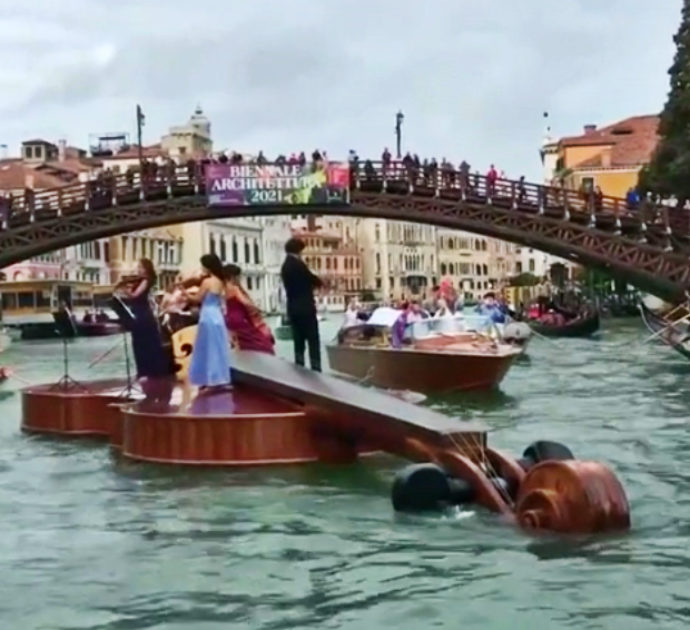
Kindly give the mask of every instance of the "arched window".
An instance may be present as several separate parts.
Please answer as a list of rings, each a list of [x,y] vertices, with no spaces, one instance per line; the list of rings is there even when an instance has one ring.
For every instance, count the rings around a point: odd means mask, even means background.
[[[235,237],[233,235],[232,242],[232,259],[234,263],[238,263],[238,245]]]
[[[245,263],[250,263],[250,248],[249,243],[247,239],[245,239],[244,246],[244,253]]]
[[[484,240],[482,240],[482,251],[486,251],[487,249],[487,242]]]
[[[215,254],[216,253],[215,242],[213,235],[209,235],[209,250],[211,254]]]
[[[482,272],[481,265],[476,265],[476,273],[477,275],[481,275]]]
[[[220,246],[220,251],[219,256],[221,260],[221,261],[225,262],[227,253],[226,250],[226,243],[225,238],[221,235],[219,244]]]
[[[454,266],[451,262],[449,265],[449,273],[450,275],[454,275]]]
[[[484,275],[488,275],[488,268],[486,264],[484,264],[483,267],[483,273]]]
[[[446,273],[446,265],[445,263],[441,263],[440,267],[440,271],[442,275],[445,275]]]
[[[260,251],[259,247],[258,240],[254,239],[254,261],[256,265],[260,264]]]

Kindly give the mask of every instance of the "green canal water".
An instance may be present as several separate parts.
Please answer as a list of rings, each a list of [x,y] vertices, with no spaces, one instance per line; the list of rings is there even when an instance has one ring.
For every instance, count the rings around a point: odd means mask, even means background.
[[[621,479],[631,501],[633,528],[628,536],[580,539],[532,538],[501,524],[496,516],[480,511],[420,516],[394,515],[389,501],[390,482],[401,462],[385,457],[344,468],[318,466],[230,471],[190,471],[124,463],[113,459],[103,445],[24,436],[19,429],[20,402],[16,380],[0,385],[0,627],[4,630],[132,630],[286,629],[291,628],[364,630],[444,628],[483,629],[587,629],[625,630],[686,628],[690,619],[690,551],[690,432],[688,428],[690,363],[663,347],[640,344],[646,335],[638,322],[606,322],[598,340],[533,340],[527,361],[514,365],[498,393],[431,401],[442,411],[487,422],[492,445],[517,453],[533,440],[547,438],[564,442],[580,457],[606,461]],[[54,342],[15,343],[0,359],[33,383],[56,379],[61,373],[60,345]],[[70,345],[75,377],[117,374],[122,370],[121,354],[87,373],[83,367],[118,339],[80,340]],[[323,323],[324,337],[333,335],[337,322]],[[289,355],[289,342],[281,342],[281,353]]]

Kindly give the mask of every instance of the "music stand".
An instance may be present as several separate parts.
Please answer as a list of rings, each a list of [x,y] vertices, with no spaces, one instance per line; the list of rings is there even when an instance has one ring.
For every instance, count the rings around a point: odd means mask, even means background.
[[[134,329],[136,321],[136,317],[124,300],[117,295],[113,295],[110,301],[110,305],[123,329],[123,343],[125,356],[126,374],[127,384],[124,390],[120,394],[120,396],[126,395],[127,397],[131,397],[132,393],[135,389],[131,371],[131,364],[128,340],[127,341],[128,333]]]
[[[71,311],[66,307],[61,307],[59,310],[53,313],[55,328],[62,340],[63,354],[63,376],[53,385],[51,389],[58,389],[67,390],[75,388],[85,389],[83,385],[74,380],[69,374],[69,363],[68,340],[77,336],[77,329]]]

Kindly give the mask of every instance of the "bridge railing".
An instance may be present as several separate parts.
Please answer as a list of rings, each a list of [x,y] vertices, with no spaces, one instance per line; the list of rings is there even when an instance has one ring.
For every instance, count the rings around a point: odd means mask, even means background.
[[[350,162],[351,189],[392,194],[438,197],[448,200],[484,203],[498,208],[519,210],[601,227],[609,225],[618,230],[627,225],[633,224],[644,231],[649,226],[657,226],[669,234],[684,237],[690,234],[690,217],[679,212],[671,224],[668,208],[651,206],[645,203],[636,208],[629,208],[623,199],[607,196],[583,195],[576,191],[518,180],[498,179],[492,181],[487,176],[462,170],[424,165],[418,167],[397,162]],[[205,193],[204,162],[183,166],[158,167],[154,172],[101,173],[96,179],[67,185],[56,189],[37,191],[27,189],[23,195],[16,195],[5,201],[0,220],[3,229],[85,212],[96,212],[115,206]]]

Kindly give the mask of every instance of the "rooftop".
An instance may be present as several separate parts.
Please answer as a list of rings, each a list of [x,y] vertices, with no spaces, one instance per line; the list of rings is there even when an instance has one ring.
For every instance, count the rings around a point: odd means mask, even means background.
[[[0,190],[5,191],[19,190],[25,188],[27,181],[27,176],[33,179],[33,188],[37,190],[55,188],[66,185],[74,181],[74,174],[72,173],[65,178],[53,172],[47,172],[30,166],[23,163],[21,159],[10,159],[6,160],[0,160]]]
[[[659,120],[657,114],[631,117],[599,129],[592,125],[585,126],[585,132],[581,135],[562,138],[559,143],[561,148],[584,146],[602,146],[602,153],[610,147],[610,160],[606,160],[608,167],[616,168],[638,166],[648,163],[658,143],[659,137],[657,131]],[[596,168],[604,165],[603,157],[601,153],[571,166],[578,168]]]

